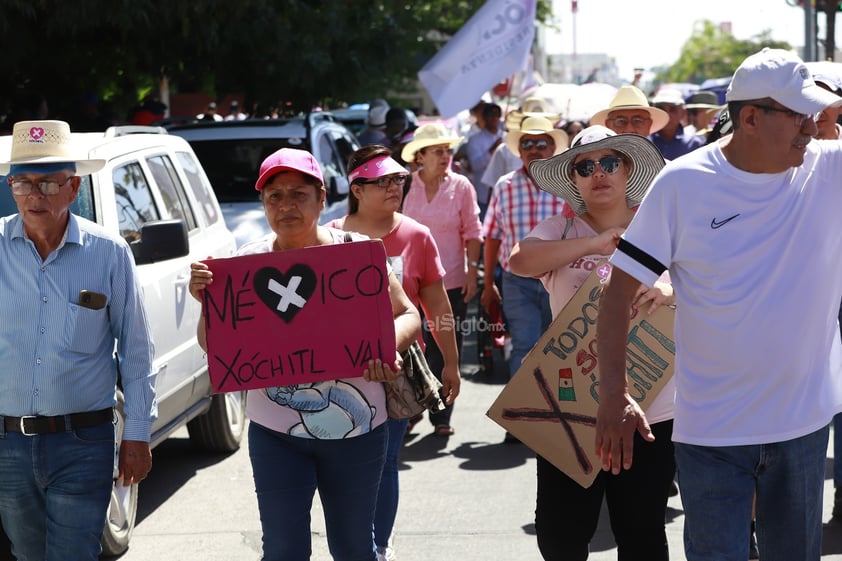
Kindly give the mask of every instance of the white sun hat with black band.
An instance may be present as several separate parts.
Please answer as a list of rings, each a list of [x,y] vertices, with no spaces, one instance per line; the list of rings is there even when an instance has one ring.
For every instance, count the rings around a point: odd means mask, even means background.
[[[571,147],[566,151],[547,159],[534,161],[529,166],[529,172],[539,188],[565,200],[578,215],[585,213],[586,205],[573,178],[573,163],[579,155],[599,150],[608,149],[624,154],[633,162],[626,189],[626,199],[629,209],[639,205],[654,178],[664,166],[665,162],[658,148],[645,137],[635,134],[618,134],[604,126],[595,125],[582,130],[574,139]]]

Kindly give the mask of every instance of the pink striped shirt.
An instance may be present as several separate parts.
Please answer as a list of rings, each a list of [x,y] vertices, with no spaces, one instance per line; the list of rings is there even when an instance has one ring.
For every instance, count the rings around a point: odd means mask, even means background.
[[[411,185],[405,197],[402,212],[429,228],[439,250],[441,262],[445,270],[444,283],[445,289],[459,288],[463,285],[467,270],[465,247],[468,240],[483,240],[475,189],[465,176],[449,171],[432,200],[428,202],[423,181],[416,172],[411,175]]]

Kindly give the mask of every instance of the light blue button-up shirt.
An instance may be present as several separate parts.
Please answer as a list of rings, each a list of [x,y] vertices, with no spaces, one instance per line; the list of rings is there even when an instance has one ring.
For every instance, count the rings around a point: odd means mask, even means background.
[[[34,244],[26,235],[19,214],[0,219],[0,383],[0,416],[57,415],[94,411],[114,406],[117,372],[114,358],[115,338],[125,401],[124,439],[148,441],[157,410],[155,394],[155,373],[152,364],[154,349],[131,250],[125,241],[88,220],[71,215],[64,240],[43,262]],[[105,295],[107,306],[97,310],[78,305],[82,289]]]

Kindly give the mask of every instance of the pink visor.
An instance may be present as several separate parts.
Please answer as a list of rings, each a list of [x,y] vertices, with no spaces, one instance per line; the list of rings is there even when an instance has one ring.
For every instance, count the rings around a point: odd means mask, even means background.
[[[349,181],[353,182],[357,179],[375,179],[387,175],[398,173],[409,174],[408,170],[402,166],[390,156],[385,155],[381,155],[365,162],[351,171],[348,176]]]

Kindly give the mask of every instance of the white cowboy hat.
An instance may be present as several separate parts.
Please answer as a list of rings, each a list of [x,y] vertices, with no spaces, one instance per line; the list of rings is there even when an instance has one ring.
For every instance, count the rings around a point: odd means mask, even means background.
[[[525,117],[543,117],[549,120],[554,124],[558,122],[561,118],[561,114],[550,112],[545,99],[537,96],[532,96],[525,99],[522,104],[521,108],[512,110],[507,115],[505,121],[505,126],[509,131],[519,129],[522,122]]]
[[[415,130],[413,140],[406,144],[401,152],[401,158],[406,162],[414,162],[416,152],[426,147],[445,144],[452,148],[458,144],[464,139],[450,133],[445,126],[439,123],[429,123],[420,126]]]
[[[664,111],[655,107],[650,106],[644,93],[638,88],[632,85],[621,86],[615,96],[609,104],[609,107],[594,114],[588,122],[592,125],[600,125],[605,126],[606,120],[609,114],[613,111],[631,109],[641,109],[648,112],[652,121],[649,133],[653,133],[662,129],[669,122],[669,115]]]
[[[553,139],[555,146],[555,154],[559,153],[567,148],[569,138],[566,132],[560,129],[555,129],[552,122],[546,118],[542,117],[525,117],[518,128],[509,131],[506,136],[506,143],[510,151],[520,158],[519,144],[521,137],[525,135],[549,135]]]
[[[40,164],[73,163],[76,167],[76,174],[80,176],[93,173],[103,168],[106,162],[101,159],[88,159],[82,154],[74,153],[69,123],[62,121],[50,120],[40,121],[22,121],[15,123],[12,134],[10,155],[8,161],[0,162],[0,175],[8,175],[11,165],[26,164]]]
[[[539,188],[565,200],[577,214],[581,215],[588,209],[573,178],[572,165],[578,155],[604,149],[610,149],[624,154],[633,162],[626,189],[626,199],[629,209],[639,205],[652,181],[666,163],[657,147],[645,137],[635,134],[617,134],[606,127],[597,125],[586,128],[574,137],[573,144],[568,150],[551,158],[533,161],[529,166],[529,171]]]

